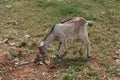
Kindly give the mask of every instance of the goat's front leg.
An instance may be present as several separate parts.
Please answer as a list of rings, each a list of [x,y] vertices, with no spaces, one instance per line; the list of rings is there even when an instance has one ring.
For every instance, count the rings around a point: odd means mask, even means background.
[[[67,39],[64,39],[64,52],[67,53],[68,48],[67,43]]]
[[[62,49],[62,46],[64,46],[64,49],[66,52],[67,48],[67,40],[64,38],[60,38],[60,40],[58,48],[55,54],[56,56],[60,58],[60,56],[59,55]]]
[[[56,56],[59,56],[60,53],[62,48],[62,43],[60,41],[59,44],[57,51],[55,53]]]

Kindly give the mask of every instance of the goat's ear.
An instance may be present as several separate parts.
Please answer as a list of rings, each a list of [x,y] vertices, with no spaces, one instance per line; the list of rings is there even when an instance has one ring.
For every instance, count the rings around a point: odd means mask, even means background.
[[[44,45],[44,41],[41,41],[40,46],[43,46]]]
[[[95,23],[92,21],[87,21],[88,25],[89,26],[91,26]]]

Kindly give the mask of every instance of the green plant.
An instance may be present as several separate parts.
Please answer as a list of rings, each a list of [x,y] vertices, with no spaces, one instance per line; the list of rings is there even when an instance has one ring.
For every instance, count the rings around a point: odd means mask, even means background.
[[[15,36],[11,34],[7,34],[6,36],[5,34],[5,38],[10,40],[15,39]]]
[[[98,72],[93,71],[89,71],[84,73],[85,78],[93,80],[100,80],[100,78],[97,73]]]
[[[15,29],[20,30],[25,30],[25,28],[21,26],[15,26]]]
[[[63,80],[77,80],[77,76],[75,74],[71,73],[65,73],[64,76]]]
[[[3,70],[0,66],[0,75],[2,75],[3,71]]]
[[[120,72],[118,70],[119,66],[115,65],[111,65],[113,64],[109,62],[105,64],[106,69],[105,72],[108,76],[116,75],[116,76],[120,75]],[[108,63],[109,63],[109,64],[108,65]]]
[[[7,59],[11,60],[15,58],[16,56],[16,52],[12,49],[8,51],[10,52],[7,54],[6,55]]]
[[[75,70],[74,72],[70,66],[69,68],[64,74],[63,80],[77,80],[78,77],[77,76],[75,72]]]

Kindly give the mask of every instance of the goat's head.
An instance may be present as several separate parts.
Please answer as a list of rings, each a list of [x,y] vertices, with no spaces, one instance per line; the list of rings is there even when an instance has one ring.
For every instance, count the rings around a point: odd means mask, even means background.
[[[44,42],[43,41],[40,43],[39,50],[40,54],[44,55],[46,52],[46,50],[44,46]]]

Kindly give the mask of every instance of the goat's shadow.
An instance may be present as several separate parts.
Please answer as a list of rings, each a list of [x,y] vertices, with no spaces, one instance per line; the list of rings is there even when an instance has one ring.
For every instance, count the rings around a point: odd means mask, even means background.
[[[85,65],[91,58],[83,57],[85,56],[76,56],[78,57],[70,58],[69,57],[60,59],[56,57],[56,58],[53,59],[54,63],[57,64],[58,67],[60,68],[64,68],[68,69],[70,67],[68,66],[76,67],[80,67]]]

